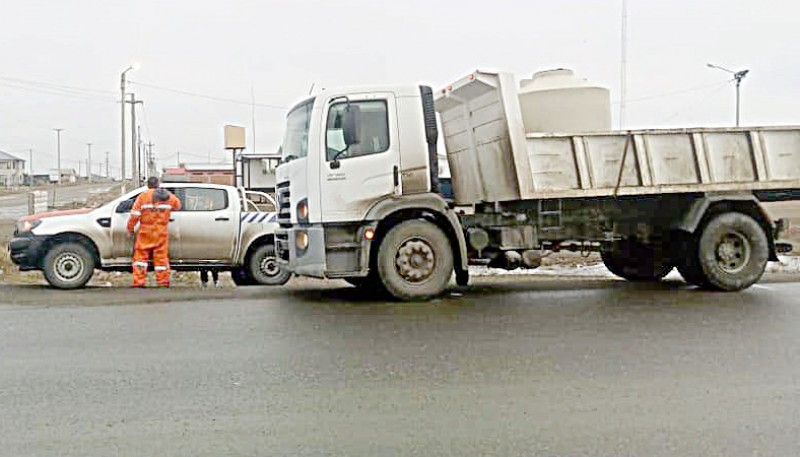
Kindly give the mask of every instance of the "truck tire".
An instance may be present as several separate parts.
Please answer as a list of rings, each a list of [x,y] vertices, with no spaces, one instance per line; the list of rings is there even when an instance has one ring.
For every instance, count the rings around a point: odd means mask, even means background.
[[[254,285],[254,281],[250,276],[246,268],[243,267],[231,270],[231,278],[235,285],[240,286],[249,286]]]
[[[78,242],[62,242],[54,245],[49,249],[43,260],[43,273],[48,283],[53,287],[59,289],[75,289],[84,287],[91,278],[95,267],[95,258],[91,251],[85,246]]]
[[[410,220],[399,224],[390,229],[381,242],[378,249],[376,265],[379,276],[384,287],[394,297],[401,300],[425,300],[441,294],[447,286],[453,273],[454,257],[448,237],[438,226],[423,220]]]
[[[669,274],[674,267],[670,258],[663,248],[631,241],[616,242],[610,250],[605,250],[600,254],[605,265],[610,272],[629,281],[641,282],[652,281],[659,281]]]
[[[256,248],[248,258],[247,269],[248,274],[254,285],[268,285],[273,286],[285,284],[291,277],[291,273],[280,267],[277,260],[273,244],[265,244]]]
[[[735,212],[728,212],[716,216],[705,225],[699,238],[698,247],[698,262],[706,281],[706,287],[723,291],[737,291],[745,289],[759,281],[764,274],[769,256],[769,243],[767,235],[758,222],[746,214]]]
[[[678,270],[685,281],[689,284],[704,288],[707,287],[707,280],[699,263],[698,250],[698,238],[693,234],[687,233],[683,233],[680,240],[674,260]]]

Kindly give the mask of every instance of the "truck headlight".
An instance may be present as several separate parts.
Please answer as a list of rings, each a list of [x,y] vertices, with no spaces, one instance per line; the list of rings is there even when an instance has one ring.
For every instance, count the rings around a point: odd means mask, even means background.
[[[308,248],[309,244],[309,237],[307,232],[303,231],[298,231],[296,234],[296,246],[299,251],[304,251]]]
[[[297,217],[298,223],[303,224],[307,224],[309,221],[309,210],[307,200],[306,198],[298,203],[296,210]]]

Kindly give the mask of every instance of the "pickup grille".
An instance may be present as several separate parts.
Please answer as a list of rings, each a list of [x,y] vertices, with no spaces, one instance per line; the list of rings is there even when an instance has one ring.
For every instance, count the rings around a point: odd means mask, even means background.
[[[291,214],[290,185],[289,180],[276,184],[276,191],[278,207],[278,216],[277,218],[280,226],[286,228],[291,227]]]

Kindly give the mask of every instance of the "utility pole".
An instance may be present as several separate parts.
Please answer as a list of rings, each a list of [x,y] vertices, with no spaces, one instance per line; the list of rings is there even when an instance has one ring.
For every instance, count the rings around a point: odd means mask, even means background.
[[[136,169],[142,177],[146,177],[145,171],[142,165],[143,143],[141,133],[141,127],[140,124],[137,128],[137,156],[136,154],[137,165]]]
[[[147,163],[148,177],[155,176],[157,175],[157,171],[155,168],[155,162],[153,154],[152,149],[155,144],[152,142],[148,142],[146,146],[147,146],[147,150],[146,157]]]
[[[61,132],[65,129],[61,128],[55,128],[54,131],[56,131],[57,135],[57,182],[60,186],[61,182],[61,145],[60,138]]]
[[[33,187],[33,164],[32,160],[33,154],[33,149],[29,149],[29,187]]]
[[[132,142],[131,140],[132,150],[131,162],[132,166],[132,179],[134,187],[137,187],[142,183],[139,175],[139,170],[137,156],[137,143],[136,139],[137,135],[136,128],[136,115],[135,108],[136,104],[142,104],[143,101],[135,99],[135,94],[130,94],[130,100],[125,103],[131,103],[131,130]]]
[[[92,181],[91,170],[91,149],[92,143],[90,142],[87,145],[88,150],[87,169],[88,170],[87,177],[89,183],[93,182]]]
[[[106,151],[105,154],[105,172],[106,178],[110,178],[109,169],[109,151]]]
[[[627,13],[627,0],[622,0],[621,36],[621,55],[620,78],[620,101],[619,124],[619,129],[623,130],[625,123],[626,99],[627,95],[627,35],[628,34],[627,27],[628,18]]]
[[[126,172],[125,168],[126,156],[125,118],[125,110],[126,76],[127,72],[138,68],[139,64],[135,63],[126,68],[120,75],[120,81],[121,97],[120,101],[121,111],[121,172],[120,176],[122,184],[122,193],[125,193],[125,176]]]
[[[177,154],[177,167],[179,167],[181,166],[180,157],[180,152],[178,149]]]
[[[750,71],[747,69],[736,72],[720,66],[709,63],[706,65],[710,68],[718,69],[726,72],[733,75],[733,81],[735,81],[736,99],[735,117],[736,123],[736,127],[740,127],[740,90],[741,82]]]

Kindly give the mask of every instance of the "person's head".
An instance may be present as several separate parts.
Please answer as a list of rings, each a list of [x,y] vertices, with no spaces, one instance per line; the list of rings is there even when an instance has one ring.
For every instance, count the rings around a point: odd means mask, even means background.
[[[151,177],[147,179],[147,187],[151,189],[153,189],[158,188],[160,183],[158,178],[156,177]]]

